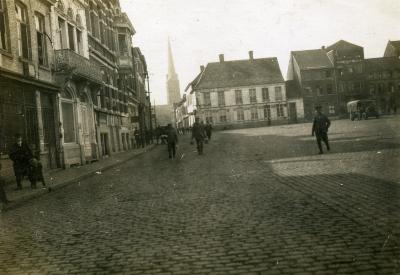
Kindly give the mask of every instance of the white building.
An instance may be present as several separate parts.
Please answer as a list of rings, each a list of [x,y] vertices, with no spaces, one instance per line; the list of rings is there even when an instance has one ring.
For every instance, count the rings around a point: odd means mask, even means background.
[[[208,121],[218,128],[257,126],[267,125],[288,122],[288,112],[285,82],[282,75],[277,58],[266,58],[254,59],[252,50],[249,53],[249,59],[245,60],[225,61],[224,55],[220,55],[220,62],[209,63],[194,80],[190,83],[186,89],[188,101],[188,112],[191,116],[191,122],[195,115],[205,122]]]

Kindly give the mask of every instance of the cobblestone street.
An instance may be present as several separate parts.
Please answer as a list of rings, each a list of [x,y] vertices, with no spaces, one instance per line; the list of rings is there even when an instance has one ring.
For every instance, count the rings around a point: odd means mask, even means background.
[[[364,121],[333,120],[330,134],[332,151],[319,156],[316,142],[311,135],[311,124],[290,125],[216,132],[210,143],[205,146],[205,155],[198,156],[188,137],[181,137],[177,160],[169,160],[166,147],[160,146],[106,172],[27,202],[22,206],[0,214],[0,274],[106,274],[115,273],[138,274],[384,274],[400,274],[400,120],[398,116]]]

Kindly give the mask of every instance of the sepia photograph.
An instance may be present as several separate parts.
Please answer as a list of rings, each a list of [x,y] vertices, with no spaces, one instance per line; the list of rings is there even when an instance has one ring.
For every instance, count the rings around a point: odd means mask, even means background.
[[[0,275],[85,274],[172,274],[317,275],[368,274],[400,275],[400,108],[400,24],[400,0],[39,0],[0,0]]]

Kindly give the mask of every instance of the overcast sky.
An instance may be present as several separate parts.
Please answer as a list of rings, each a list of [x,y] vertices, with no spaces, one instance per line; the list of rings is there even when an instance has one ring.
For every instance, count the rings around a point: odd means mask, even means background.
[[[201,65],[217,61],[220,53],[225,53],[225,60],[248,59],[248,51],[253,49],[255,58],[270,57],[277,57],[285,79],[290,51],[319,48],[323,45],[329,45],[341,39],[363,46],[366,58],[382,56],[388,40],[400,40],[400,0],[120,0],[123,9],[129,16],[137,32],[133,37],[134,45],[140,47],[146,58],[150,74],[150,83],[151,95],[156,104],[166,104],[167,47],[167,38],[170,37],[176,69],[180,79],[181,93],[189,82],[198,74]]]

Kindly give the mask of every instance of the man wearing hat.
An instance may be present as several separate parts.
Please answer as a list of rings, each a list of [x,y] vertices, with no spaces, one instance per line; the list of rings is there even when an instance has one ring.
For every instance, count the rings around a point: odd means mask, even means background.
[[[312,129],[312,137],[315,134],[319,150],[319,154],[323,154],[321,139],[325,144],[329,152],[330,148],[328,138],[328,130],[330,126],[331,123],[327,116],[322,113],[321,111],[322,107],[320,106],[315,106],[316,114],[314,118]]]

